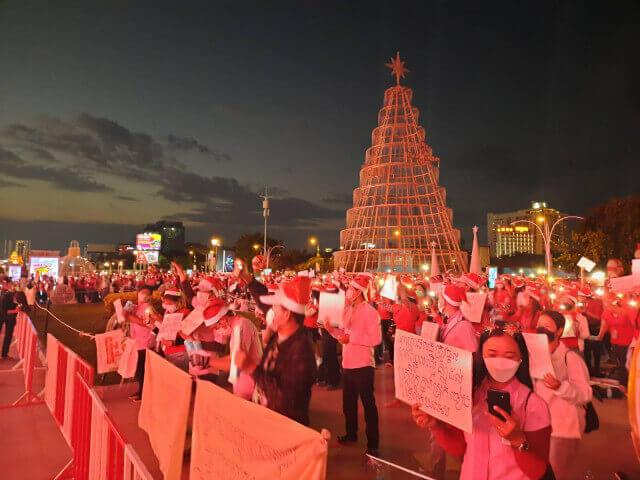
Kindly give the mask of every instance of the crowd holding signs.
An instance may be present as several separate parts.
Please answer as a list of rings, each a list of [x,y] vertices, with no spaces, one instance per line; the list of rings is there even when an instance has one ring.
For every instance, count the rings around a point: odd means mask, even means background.
[[[95,336],[99,374],[114,371],[137,380],[141,390],[131,399],[143,401],[138,424],[147,432],[165,478],[179,478],[190,409],[193,377],[198,378],[193,419],[191,475],[196,478],[325,478],[328,436],[310,429],[309,406],[313,384],[342,389],[346,431],[335,439],[344,446],[358,441],[358,402],[365,408],[367,455],[378,458],[380,441],[373,377],[376,367],[386,362],[392,363],[396,398],[411,407],[415,424],[429,430],[434,476],[439,478],[445,454],[462,457],[462,479],[478,478],[474,472],[483,471],[486,479],[553,478],[576,478],[575,462],[571,462],[583,433],[597,429],[590,377],[603,376],[599,357],[606,353],[615,366],[604,381],[625,388],[629,352],[638,340],[638,269],[625,278],[610,270],[607,285],[592,285],[576,280],[497,276],[495,289],[488,289],[485,277],[477,274],[422,276],[336,272],[320,276],[304,271],[296,275],[260,274],[262,266],[259,256],[253,263],[254,276],[239,259],[232,275],[188,275],[176,265],[171,273],[153,272],[155,282],[140,277],[136,302],[114,302],[114,329]]]

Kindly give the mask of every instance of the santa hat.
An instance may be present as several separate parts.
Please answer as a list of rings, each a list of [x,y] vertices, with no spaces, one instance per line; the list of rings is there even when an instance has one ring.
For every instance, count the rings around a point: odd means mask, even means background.
[[[176,299],[181,297],[181,291],[176,289],[168,289],[164,291],[163,296],[166,296],[171,297]]]
[[[517,277],[513,279],[513,284],[516,288],[520,288],[524,286],[525,284],[525,280],[519,277]]]
[[[453,306],[460,306],[463,301],[466,300],[466,294],[463,288],[459,287],[455,285],[448,285],[442,290],[442,295],[447,303]]]
[[[587,297],[589,298],[592,297],[592,293],[590,288],[588,286],[584,286],[578,290],[578,296]]]
[[[223,286],[221,282],[217,277],[208,276],[202,279],[201,279],[199,283],[193,289],[202,292],[210,292],[212,291],[217,294],[223,290]]]
[[[368,298],[368,292],[370,283],[373,277],[370,273],[359,273],[349,284],[350,286],[362,292],[363,295],[366,301]]]
[[[279,305],[288,310],[294,313],[301,314],[305,314],[305,309],[310,297],[310,281],[309,277],[297,276],[293,280],[281,284],[275,294],[260,297],[261,302],[268,305]]]
[[[475,290],[479,289],[483,284],[484,282],[481,276],[475,273],[465,273],[462,277],[462,281],[471,288]]]
[[[229,308],[225,301],[221,299],[217,298],[210,301],[207,306],[203,313],[204,318],[205,318],[204,322],[206,326],[210,326],[216,324],[222,317],[228,313]]]

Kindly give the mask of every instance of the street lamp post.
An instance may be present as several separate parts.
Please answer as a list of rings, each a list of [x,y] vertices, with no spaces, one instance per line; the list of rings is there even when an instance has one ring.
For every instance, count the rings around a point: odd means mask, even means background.
[[[220,245],[220,239],[215,237],[211,239],[211,244],[214,248],[215,249],[214,258],[215,259],[213,265],[215,266],[211,269],[215,272],[217,271],[217,262],[218,248]]]
[[[318,239],[315,237],[310,237],[309,240],[309,242],[311,245],[316,247],[316,257],[320,257],[320,245]]]
[[[269,268],[270,257],[273,250],[277,248],[284,248],[284,246],[282,245],[274,245],[267,250],[266,259],[266,267],[264,268]]]
[[[264,196],[262,196],[263,200],[262,204],[263,208],[264,226],[264,233],[263,252],[267,252],[267,228],[268,218],[270,213],[269,204],[269,200],[267,188],[266,186]]]
[[[584,220],[584,218],[579,216],[564,216],[555,221],[551,227],[550,227],[546,217],[541,215],[536,220],[544,225],[544,229],[534,222],[529,220],[520,220],[512,222],[511,226],[520,223],[527,223],[532,225],[537,228],[543,240],[545,251],[545,259],[547,275],[552,275],[552,261],[551,248],[552,236],[555,229],[559,224],[566,220],[574,219],[579,220]]]

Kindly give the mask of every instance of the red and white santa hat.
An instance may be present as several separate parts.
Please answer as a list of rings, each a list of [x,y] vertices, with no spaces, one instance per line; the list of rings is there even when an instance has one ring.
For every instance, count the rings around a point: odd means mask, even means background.
[[[181,297],[181,291],[177,289],[173,288],[170,288],[165,290],[162,296],[165,297],[165,296],[170,297],[177,299]]]
[[[202,292],[215,292],[213,293],[218,294],[223,291],[223,287],[222,282],[217,278],[212,276],[208,276],[202,279],[201,279],[199,283],[193,289]]]
[[[309,278],[304,276],[296,276],[293,280],[286,282],[280,284],[278,290],[272,295],[261,296],[260,299],[262,303],[270,305],[279,305],[286,309],[298,314],[304,314],[306,306],[310,298],[311,290],[311,282]]]
[[[445,301],[449,304],[453,306],[460,306],[463,301],[466,300],[466,293],[464,289],[456,285],[446,285],[442,291],[442,295]]]
[[[229,308],[225,301],[219,298],[211,299],[208,304],[203,313],[204,318],[204,322],[206,326],[210,326],[215,324],[224,316],[229,312]]]
[[[372,278],[373,280],[373,275],[367,272],[361,273],[357,275],[350,281],[349,285],[354,288],[362,292],[366,301],[369,297],[368,291],[369,293],[369,288]]]
[[[462,275],[462,282],[469,286],[472,289],[477,290],[484,284],[484,280],[480,275],[473,273],[466,273]]]
[[[591,289],[587,286],[582,286],[578,291],[578,296],[586,297],[588,298],[592,297],[592,293]]]

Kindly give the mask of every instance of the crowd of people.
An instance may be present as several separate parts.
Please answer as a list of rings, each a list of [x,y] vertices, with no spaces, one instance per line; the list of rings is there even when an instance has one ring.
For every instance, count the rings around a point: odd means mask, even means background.
[[[640,292],[615,292],[606,285],[597,286],[581,281],[507,275],[499,276],[491,289],[484,275],[398,275],[395,295],[381,295],[387,274],[333,272],[325,275],[306,270],[295,275],[264,273],[264,257],[256,256],[250,268],[239,258],[232,274],[189,273],[174,263],[166,273],[152,267],[142,275],[91,276],[83,279],[66,279],[54,286],[50,279],[30,279],[22,286],[5,279],[0,302],[2,317],[9,333],[20,303],[26,306],[59,296],[57,289],[92,283],[102,294],[136,290],[138,299],[125,305],[122,321],[113,326],[125,329],[139,353],[135,375],[140,387],[131,400],[140,401],[143,390],[146,349],[151,348],[193,375],[229,388],[239,397],[259,403],[305,425],[310,425],[310,401],[314,385],[332,390],[341,388],[345,430],[336,440],[344,446],[358,441],[358,398],[363,405],[367,453],[377,457],[380,441],[378,406],[375,395],[375,370],[393,364],[396,329],[420,335],[426,321],[436,324],[438,341],[474,353],[473,382],[472,433],[464,432],[425,413],[418,404],[410,411],[417,426],[425,429],[435,478],[443,478],[446,454],[462,458],[461,479],[580,479],[575,456],[584,433],[597,429],[597,415],[593,407],[591,378],[607,376],[610,383],[626,386],[629,350],[638,340],[640,329],[636,297]],[[522,333],[545,334],[554,371],[534,380],[530,374],[531,358]],[[320,292],[336,293],[343,290],[346,302],[339,322],[318,322]],[[466,317],[461,307],[470,292],[487,292],[487,300],[479,322]],[[163,338],[161,327],[168,315],[179,315],[183,326],[174,338]],[[605,372],[601,358],[607,356],[614,368]],[[491,402],[496,395],[507,403]],[[611,269],[609,277],[621,275]]]

